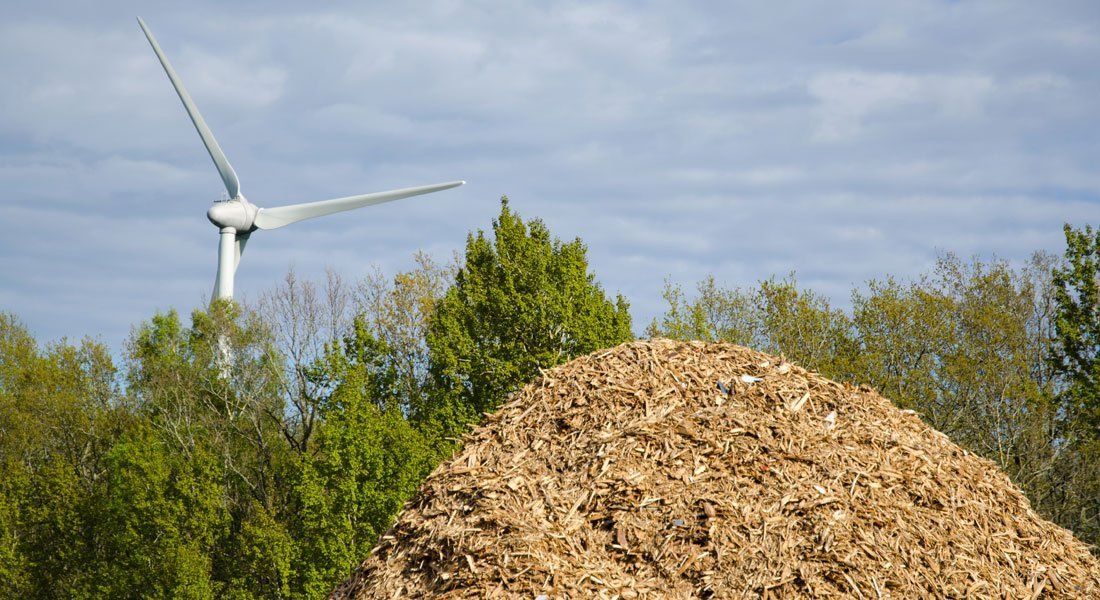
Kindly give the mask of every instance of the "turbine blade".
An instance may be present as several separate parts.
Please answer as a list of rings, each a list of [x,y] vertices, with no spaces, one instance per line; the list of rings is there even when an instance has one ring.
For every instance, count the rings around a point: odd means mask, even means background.
[[[217,169],[220,174],[230,198],[238,197],[240,190],[240,185],[236,174],[190,96],[151,32],[141,17],[137,19],[149,42],[161,63],[191,119]]]
[[[253,224],[258,228],[266,230],[281,227],[303,220],[349,210],[443,190],[463,185],[464,180],[394,190],[307,203],[260,209]]]

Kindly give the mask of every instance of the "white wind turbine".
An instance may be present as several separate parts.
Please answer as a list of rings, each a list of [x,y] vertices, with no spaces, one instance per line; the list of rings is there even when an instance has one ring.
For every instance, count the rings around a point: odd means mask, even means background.
[[[217,202],[208,210],[207,217],[220,231],[217,275],[212,298],[232,298],[234,277],[241,255],[252,232],[278,228],[303,220],[447,189],[463,185],[465,181],[456,181],[270,208],[260,208],[250,203],[240,191],[240,185],[236,174],[179,78],[151,32],[142,19],[137,17],[139,23],[189,115],[225,184],[229,199]]]

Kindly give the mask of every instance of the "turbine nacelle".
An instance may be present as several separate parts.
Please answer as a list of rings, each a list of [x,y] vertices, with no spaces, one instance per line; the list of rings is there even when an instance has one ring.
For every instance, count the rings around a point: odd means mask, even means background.
[[[217,202],[208,209],[207,216],[211,223],[220,228],[229,227],[240,233],[250,232],[255,229],[255,218],[260,209],[249,202],[242,194],[231,200]]]
[[[138,16],[138,21],[204,144],[226,188],[229,200],[215,203],[207,212],[208,219],[220,229],[217,277],[215,283],[213,297],[232,299],[234,276],[246,243],[253,231],[275,229],[304,220],[464,185],[465,181],[456,181],[325,200],[263,209],[252,204],[241,194],[238,177],[191,98],[152,34],[142,19]]]

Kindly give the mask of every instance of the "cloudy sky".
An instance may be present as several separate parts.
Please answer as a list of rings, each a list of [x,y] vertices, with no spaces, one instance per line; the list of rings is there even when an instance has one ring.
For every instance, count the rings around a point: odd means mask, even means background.
[[[461,188],[253,235],[237,276],[238,297],[253,298],[293,267],[303,277],[320,278],[327,266],[354,280],[376,265],[388,274],[410,268],[418,248],[448,260],[472,229],[488,229],[505,193],[521,216],[542,218],[559,237],[586,241],[592,270],[606,290],[631,300],[637,331],[663,309],[660,291],[666,278],[689,287],[709,273],[731,287],[796,270],[800,283],[845,304],[852,287],[889,274],[909,278],[927,269],[940,251],[1021,261],[1036,250],[1063,251],[1062,224],[1100,224],[1100,2],[847,1],[786,3],[740,2],[437,2],[395,3],[209,2],[198,0],[158,9],[131,2],[17,2],[5,7],[0,41],[0,311],[15,313],[41,340],[95,336],[119,350],[133,325],[172,307],[185,313],[208,300],[216,268],[217,233],[204,212],[224,192],[221,180],[133,17],[143,15],[181,76],[241,179],[242,191],[258,206],[273,206],[457,179],[470,182]]]

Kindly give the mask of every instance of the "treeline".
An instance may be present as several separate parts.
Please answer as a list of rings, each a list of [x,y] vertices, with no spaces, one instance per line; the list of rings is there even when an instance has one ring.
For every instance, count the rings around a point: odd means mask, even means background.
[[[538,219],[525,221],[504,201],[490,231],[471,233],[457,264],[444,266],[422,255],[410,272],[348,284],[332,274],[320,285],[298,281],[293,273],[250,307],[221,301],[185,320],[169,311],[135,327],[122,365],[113,365],[108,349],[91,341],[40,346],[14,316],[0,314],[0,597],[314,598],[323,596],[359,562],[434,466],[451,454],[461,434],[541,369],[633,338],[627,302],[607,296],[589,271],[583,242],[557,240]],[[1100,541],[1100,293],[1100,234],[1067,228],[1066,258],[1038,255],[1024,267],[945,256],[933,271],[913,282],[876,281],[853,293],[851,308],[841,310],[787,276],[740,290],[704,280],[691,297],[675,284],[666,286],[667,312],[648,327],[647,335],[734,342],[777,353],[840,380],[868,383],[975,452],[996,461],[1025,489],[1040,512],[1094,543]]]
[[[175,312],[157,315],[133,330],[124,365],[115,366],[106,347],[90,341],[40,347],[12,315],[0,315],[0,598],[322,598],[352,571],[434,466],[450,454],[458,437],[510,392],[545,368],[632,338],[628,306],[622,298],[608,299],[588,269],[584,244],[556,240],[539,220],[523,221],[504,201],[490,233],[470,234],[460,266],[441,267],[422,255],[415,270],[388,280],[378,275],[352,286],[331,275],[321,287],[298,281],[293,275],[251,307],[221,301],[183,321]]]
[[[764,281],[752,288],[723,288],[711,278],[700,282],[690,298],[680,285],[666,284],[667,312],[646,329],[649,336],[728,341],[783,355],[834,380],[870,384],[901,407],[917,411],[926,422],[962,446],[997,463],[1028,496],[1039,514],[1069,529],[1090,545],[1100,543],[1100,231],[1066,229],[1067,248],[1064,260],[1040,253],[1018,269],[1003,261],[963,260],[947,253],[931,270],[914,281],[878,280],[852,291],[850,309],[836,309],[826,297],[799,288],[794,276]]]

